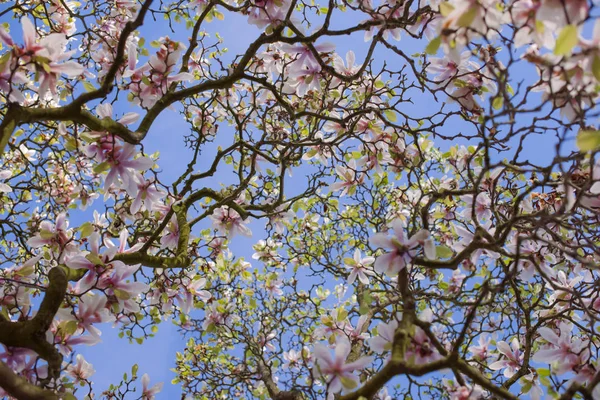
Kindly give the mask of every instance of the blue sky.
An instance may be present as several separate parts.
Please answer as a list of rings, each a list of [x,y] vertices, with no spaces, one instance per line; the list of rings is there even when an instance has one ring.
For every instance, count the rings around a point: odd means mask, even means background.
[[[138,374],[149,373],[152,382],[165,382],[164,390],[156,397],[160,399],[171,399],[181,397],[180,387],[169,383],[175,375],[169,370],[174,367],[175,353],[183,350],[184,340],[172,323],[166,321],[161,324],[155,337],[146,341],[143,345],[131,344],[117,337],[118,330],[106,326],[102,334],[103,343],[92,347],[82,347],[78,349],[96,369],[94,380],[96,392],[99,393],[111,383],[119,382],[124,372],[129,372],[134,362],[140,365]],[[150,154],[159,151],[160,155],[158,164],[162,169],[161,178],[163,182],[168,183],[176,179],[186,166],[188,150],[184,147],[182,138],[188,127],[176,110],[166,110],[156,121],[144,143],[145,151]],[[235,56],[244,52],[248,44],[260,34],[259,30],[247,23],[245,17],[225,13],[225,21],[214,21],[207,26],[211,33],[218,32],[224,40],[222,46],[229,49],[226,59],[231,60]],[[229,247],[237,257],[242,257],[255,264],[250,258],[254,251],[251,246],[263,237],[264,222],[260,221],[250,224],[255,236],[251,239],[237,238],[233,240]],[[362,32],[347,37],[335,38],[336,52],[344,57],[347,51],[353,50],[356,54],[358,63],[362,62],[368,46],[364,42]],[[210,154],[216,150],[216,146],[230,143],[232,133],[226,126],[220,126],[216,142],[204,152],[197,169],[200,170],[212,161]],[[548,155],[553,153],[554,141],[541,138],[535,142],[534,150],[529,152],[532,161],[548,161]],[[145,24],[141,30],[147,42],[158,38],[168,32],[168,26],[160,21]],[[428,102],[417,97],[414,105],[406,105],[404,111],[415,116],[429,112],[424,107]],[[408,54],[422,51],[426,43],[403,38],[403,50]],[[171,38],[186,42],[187,34],[182,25],[174,25],[179,29],[175,34],[167,33]],[[389,61],[389,54],[380,47],[373,56],[377,64],[381,64],[383,60]],[[217,187],[225,178],[221,175],[217,174],[202,184]],[[335,27],[349,26],[354,18],[340,18],[333,21]],[[447,129],[458,129],[462,123],[455,118]],[[458,143],[441,143],[442,150]],[[525,76],[533,71],[522,71]]]
[[[82,347],[78,349],[97,371],[93,378],[97,395],[111,383],[118,383],[125,372],[129,373],[133,364],[139,364],[139,376],[146,372],[150,375],[152,383],[165,382],[165,388],[156,398],[163,399],[178,398],[181,394],[179,387],[169,384],[174,375],[169,369],[174,368],[175,353],[183,349],[184,341],[173,324],[167,321],[161,323],[155,337],[146,341],[143,345],[131,344],[126,340],[117,338],[118,330],[107,325],[101,329],[103,343],[92,347]],[[186,167],[189,153],[183,143],[183,135],[189,129],[177,110],[166,110],[156,121],[144,143],[145,151],[150,154],[159,151],[160,155],[158,165],[162,168],[161,179],[164,183],[171,183]],[[208,25],[210,32],[218,32],[224,39],[223,46],[229,49],[228,59],[232,59],[235,55],[243,53],[249,43],[259,35],[259,30],[247,23],[245,17],[225,13],[225,21],[214,21]],[[149,19],[148,23],[142,27],[141,31],[147,43],[164,35],[187,43],[187,34],[182,24],[174,26],[179,29],[175,34],[169,33],[167,23],[159,19],[156,23]],[[255,263],[250,257],[254,252],[251,246],[264,236],[263,232],[264,222],[260,221],[250,224],[255,236],[251,239],[235,238],[229,246],[236,256]],[[353,50],[357,55],[357,62],[362,62],[367,46],[364,42],[362,32],[348,37],[335,38],[336,50],[343,58],[348,50]],[[533,150],[528,153],[533,161],[547,161],[548,156],[554,152],[554,141],[542,138],[534,142]],[[403,37],[403,50],[408,54],[422,51],[426,43],[412,41]],[[212,147],[231,142],[231,133],[226,126],[219,129],[217,140]],[[417,115],[425,111],[424,104],[417,98],[413,107],[407,106],[406,112],[413,112]],[[334,26],[346,26],[352,23],[354,18],[334,18]],[[208,179],[205,184],[217,187],[225,177],[218,175]],[[210,151],[206,151],[197,168],[202,170],[211,160]],[[380,60],[386,59],[386,53],[382,48],[375,52],[374,58]],[[13,30],[16,39],[20,34],[20,29],[16,26]],[[122,112],[137,111],[128,107]],[[450,146],[455,143],[445,143],[442,148]],[[98,199],[95,206],[100,207],[102,202]],[[459,124],[447,128],[455,129]]]

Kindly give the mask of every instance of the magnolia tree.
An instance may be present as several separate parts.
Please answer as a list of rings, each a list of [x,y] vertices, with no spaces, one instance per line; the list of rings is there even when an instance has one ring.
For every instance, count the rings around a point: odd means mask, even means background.
[[[100,1],[24,0],[2,1],[0,37],[0,229],[0,395],[15,399],[154,398],[164,387],[139,367],[107,389],[92,385],[99,372],[84,358],[85,346],[102,346],[101,330],[114,329],[135,347],[154,335],[162,322],[178,326],[186,346],[171,365],[184,396],[201,399],[341,400],[578,398],[599,399],[600,237],[600,142],[595,105],[600,89],[600,25],[597,6],[587,0],[321,0],[104,0]],[[160,155],[145,149],[181,143],[176,165],[161,165]],[[239,29],[231,44],[218,31]],[[159,128],[160,119],[182,129]]]

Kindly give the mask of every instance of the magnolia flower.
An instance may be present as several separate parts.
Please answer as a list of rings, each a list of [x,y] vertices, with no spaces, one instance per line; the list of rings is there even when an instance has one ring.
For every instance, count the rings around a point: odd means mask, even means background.
[[[393,320],[388,323],[381,322],[377,327],[377,331],[378,335],[371,338],[368,342],[370,348],[374,351],[380,354],[384,353],[390,350],[394,339],[395,332],[398,326],[398,321]]]
[[[48,221],[43,221],[40,223],[39,232],[27,241],[28,245],[35,248],[39,248],[44,246],[48,246],[56,251],[61,252],[61,261],[69,253],[75,250],[75,246],[71,241],[73,234],[72,229],[69,229],[69,223],[65,213],[60,213],[56,219],[55,225]]]
[[[265,289],[268,293],[270,298],[282,296],[284,292],[281,288],[283,284],[282,280],[280,279],[268,279],[265,283],[264,285]]]
[[[66,46],[68,42],[66,35],[59,33],[55,33],[47,35],[38,42],[37,37],[36,27],[28,17],[23,17],[21,21],[23,32],[23,46],[16,46],[10,35],[3,30],[0,36],[0,40],[10,46],[14,46],[15,54],[24,62],[25,68],[29,69],[36,74],[36,80],[39,80],[40,85],[38,91],[38,97],[43,98],[49,89],[53,95],[57,95],[57,83],[58,77],[62,74],[72,78],[79,76],[84,70],[84,66],[74,61],[65,61],[73,55],[76,51],[66,51]]]
[[[315,371],[318,375],[322,376],[327,383],[329,393],[337,393],[344,389],[351,390],[358,386],[360,382],[357,376],[352,373],[356,370],[362,370],[372,362],[373,357],[362,357],[353,362],[347,363],[346,360],[351,350],[351,346],[346,337],[338,340],[335,346],[335,352],[332,358],[329,348],[321,344],[315,345],[314,353],[315,359]]]
[[[166,228],[165,233],[160,239],[161,247],[162,248],[176,249],[178,244],[179,238],[179,227],[176,215],[173,215]]]
[[[222,206],[217,208],[210,217],[213,221],[213,225],[221,232],[225,234],[230,238],[234,237],[236,234],[240,234],[244,236],[251,237],[253,232],[247,227],[245,222],[237,211],[227,206]]]
[[[95,324],[114,321],[114,316],[111,315],[106,307],[107,299],[103,294],[98,294],[94,295],[88,295],[81,297],[75,314],[72,314],[65,309],[58,310],[63,320],[68,321],[76,321],[78,328],[87,330],[90,334],[98,339],[101,334],[100,330],[92,325]]]
[[[156,384],[149,388],[150,379],[148,374],[144,374],[141,379],[142,385],[142,400],[155,400],[155,395],[161,391],[163,387],[164,383],[162,382]]]
[[[131,205],[130,211],[133,214],[137,213],[143,206],[146,210],[151,211],[156,203],[159,203],[166,194],[163,190],[157,188],[155,180],[145,180],[139,172],[134,175],[134,180],[137,187],[128,194],[134,199]]]
[[[473,354],[473,358],[479,361],[485,362],[485,361],[489,356],[489,346],[492,339],[486,335],[480,335],[478,341],[478,345],[469,346],[468,350]]]
[[[314,141],[323,143],[312,147],[303,155],[302,160],[310,160],[314,158],[318,161],[323,164],[327,164],[327,160],[332,157],[332,147],[329,143],[333,142],[335,140],[335,136],[324,137],[324,133],[320,131],[315,134]]]
[[[415,364],[419,365],[428,363],[440,359],[441,357],[440,353],[437,351],[424,330],[419,327],[415,327],[414,334],[412,338],[411,345],[407,350],[406,355],[407,359],[413,359]]]
[[[355,65],[355,55],[353,51],[346,52],[346,65],[344,65],[344,60],[337,54],[335,54],[333,62],[334,67],[337,72],[343,75],[350,76],[354,75],[360,70],[361,66]]]
[[[385,387],[376,395],[375,400],[393,400],[391,396],[388,394],[388,390],[387,387]]]
[[[401,270],[405,268],[408,263],[410,263],[417,253],[417,247],[423,246],[425,254],[427,258],[434,259],[436,255],[435,245],[428,230],[421,230],[411,237],[407,238],[404,230],[404,226],[401,220],[397,219],[392,224],[394,235],[390,238],[387,233],[381,232],[373,236],[370,240],[371,244],[375,246],[390,249],[391,251],[379,256],[375,262],[375,270],[380,273],[384,272],[389,276],[394,276]]]
[[[4,170],[0,171],[0,179],[3,180],[9,179],[12,175],[12,172],[9,170]],[[12,192],[12,188],[8,185],[0,182],[0,193],[8,193]]]
[[[463,215],[467,218],[473,218],[473,209],[478,220],[483,219],[481,218],[489,219],[492,217],[491,206],[491,199],[488,193],[482,192],[477,195],[474,206],[473,203],[473,195],[465,195],[461,198],[465,203],[465,209]]]
[[[533,356],[533,360],[537,362],[548,363],[558,362],[558,366],[556,373],[560,375],[570,371],[571,369],[579,364],[579,355],[588,343],[579,337],[572,335],[573,325],[562,321],[558,324],[559,331],[559,335],[552,329],[544,327],[539,328],[538,332],[542,338],[548,342],[548,345],[537,351]]]
[[[530,396],[532,400],[542,400],[544,393],[543,387],[542,389],[538,376],[534,371],[530,371],[530,373],[521,378],[522,382],[522,386],[528,386],[530,387],[527,392]]]
[[[374,257],[366,257],[362,258],[360,250],[356,248],[353,258],[344,258],[344,263],[346,267],[351,271],[347,280],[348,285],[352,285],[358,276],[359,281],[365,285],[369,283],[368,275],[374,275],[374,273],[369,266],[374,263],[375,260]]]
[[[318,61],[315,57],[309,46],[302,44],[281,44],[279,47],[281,51],[289,54],[296,60],[291,64],[292,70],[302,69],[302,67],[311,65],[313,66],[318,64]],[[325,43],[321,44],[313,44],[312,47],[319,53],[328,53],[335,50],[335,45],[331,43]]]
[[[284,350],[283,356],[285,363],[283,364],[283,368],[286,369],[298,370],[300,362],[302,359],[302,351],[297,351],[293,349],[289,350],[291,351],[285,352]]]
[[[286,19],[287,12],[290,6],[289,0],[254,0],[250,3],[254,5],[248,9],[248,22],[262,29],[270,25],[277,25]]]
[[[233,306],[231,303],[226,306],[221,306],[214,301],[206,311],[205,309],[205,317],[204,321],[202,325],[202,329],[205,330],[212,326],[214,327],[223,325],[227,325],[234,321],[235,317],[231,313]]]
[[[356,327],[353,327],[351,323],[347,322],[344,327],[344,330],[349,339],[353,342],[360,340],[365,340],[370,337],[369,333],[365,332],[367,330],[369,323],[369,316],[370,315],[366,314],[361,316],[357,322]]]
[[[127,188],[129,193],[137,192],[137,184],[134,179],[136,171],[140,171],[150,169],[154,164],[154,160],[148,157],[139,157],[134,159],[137,153],[136,146],[126,143],[121,146],[114,146],[110,155],[104,162],[108,163],[110,167],[108,174],[105,179],[105,188],[109,188],[115,182],[118,176],[121,180],[124,188]]]
[[[517,338],[513,338],[510,345],[503,341],[498,341],[496,346],[500,354],[499,360],[494,362],[489,365],[489,369],[496,370],[504,369],[504,376],[507,378],[511,378],[521,366],[523,359],[523,355],[520,351],[520,345]]]
[[[139,312],[140,308],[138,303],[136,300],[140,293],[145,291],[150,287],[146,284],[141,282],[130,282],[129,278],[140,268],[140,264],[131,265],[127,265],[120,263],[119,267],[115,267],[114,274],[103,281],[107,288],[106,292],[110,295],[115,296],[118,306],[119,311]]]
[[[276,333],[274,332],[269,332],[269,333],[265,335],[265,334],[261,332],[258,336],[258,341],[257,339],[258,344],[262,349],[262,351],[275,351],[276,349],[275,344],[273,344],[273,342],[276,337]]]
[[[347,193],[351,195],[356,189],[356,185],[360,184],[364,179],[364,175],[360,174],[358,178],[356,175],[356,163],[353,159],[347,167],[338,164],[335,168],[337,174],[341,181],[332,183],[329,188],[331,192],[337,191],[343,189],[341,193],[340,192],[340,197],[344,196]]]
[[[479,67],[476,62],[470,61],[472,54],[470,51],[465,51],[458,56],[457,58],[454,52],[447,54],[442,58],[435,58],[433,57],[428,59],[429,63],[430,63],[426,69],[427,73],[432,73],[438,75],[435,80],[437,82],[442,83],[452,78],[469,72],[478,69]],[[452,80],[449,85],[453,85]]]
[[[76,383],[88,380],[95,372],[95,371],[92,365],[86,361],[82,355],[78,354],[76,357],[76,364],[67,366],[67,373],[74,378]]]
[[[449,395],[451,400],[478,400],[482,398],[483,392],[480,387],[476,386],[472,387],[469,385],[462,386],[453,381],[448,380],[444,378],[442,380],[443,384],[447,391]]]
[[[181,285],[179,285],[183,287],[183,293],[180,292],[176,297],[178,299],[181,309],[184,314],[189,314],[194,301],[194,297],[199,297],[202,301],[206,302],[212,297],[211,293],[207,291],[202,289],[206,286],[207,282],[205,278],[195,279],[183,278],[188,282]]]
[[[308,65],[297,70],[292,71],[289,76],[292,80],[286,83],[285,90],[288,93],[293,93],[295,92],[298,97],[303,97],[310,91],[320,92],[321,88],[321,82],[322,74],[321,67],[317,64],[315,65]]]

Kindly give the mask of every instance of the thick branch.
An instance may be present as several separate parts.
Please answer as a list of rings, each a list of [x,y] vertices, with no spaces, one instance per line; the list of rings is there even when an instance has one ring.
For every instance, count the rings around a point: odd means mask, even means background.
[[[4,320],[0,321],[0,343],[8,346],[26,348],[35,352],[42,358],[48,362],[48,373],[49,377],[56,378],[59,374],[62,361],[62,356],[53,345],[47,342],[46,337],[46,333],[63,301],[67,288],[68,281],[65,272],[60,268],[53,268],[49,273],[49,285],[43,300],[35,317],[31,320],[15,322]]]
[[[59,396],[51,391],[43,389],[31,383],[24,378],[19,376],[9,367],[4,363],[0,361],[0,386],[11,396],[20,400],[58,400]]]

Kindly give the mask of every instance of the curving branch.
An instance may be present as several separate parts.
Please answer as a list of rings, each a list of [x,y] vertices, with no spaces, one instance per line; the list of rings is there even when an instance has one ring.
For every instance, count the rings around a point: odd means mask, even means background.
[[[64,299],[66,293],[68,282],[67,276],[61,267],[51,269],[48,275],[49,279],[49,284],[44,297],[37,313],[31,320],[13,322],[3,318],[0,322],[0,342],[6,346],[27,348],[35,352],[42,358],[48,362],[48,376],[51,378],[58,378],[62,361],[62,356],[54,346],[46,340],[46,334],[52,322]]]

